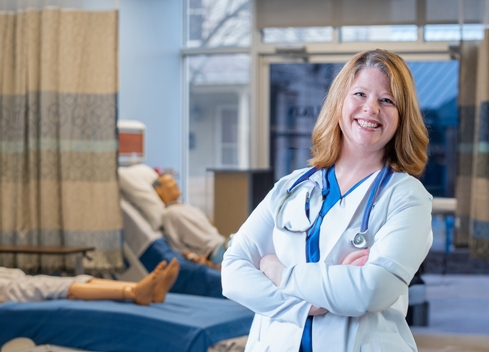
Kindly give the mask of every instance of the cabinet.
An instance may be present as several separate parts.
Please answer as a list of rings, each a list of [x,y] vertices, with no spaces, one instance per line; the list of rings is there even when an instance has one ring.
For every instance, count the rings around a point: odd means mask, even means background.
[[[214,174],[214,224],[222,235],[228,237],[237,231],[250,214],[272,188],[274,183],[274,175],[273,170],[269,169],[241,170],[225,169],[212,169],[208,170]]]

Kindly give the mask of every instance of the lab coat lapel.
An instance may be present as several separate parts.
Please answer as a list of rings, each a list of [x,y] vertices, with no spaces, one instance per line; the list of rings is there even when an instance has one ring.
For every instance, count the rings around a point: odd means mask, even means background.
[[[339,200],[326,215],[321,228],[320,249],[321,261],[325,261],[334,247],[350,224],[357,222],[360,224],[368,197],[372,189],[373,183],[379,172],[376,172],[364,181],[355,189],[345,197]]]

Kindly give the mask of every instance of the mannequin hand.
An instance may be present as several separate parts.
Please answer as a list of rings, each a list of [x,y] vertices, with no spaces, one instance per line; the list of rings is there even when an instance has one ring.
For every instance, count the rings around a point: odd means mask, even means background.
[[[281,282],[283,270],[286,268],[278,259],[276,255],[271,254],[263,257],[260,261],[260,271],[262,271],[268,279],[269,279],[277,286],[279,286]]]
[[[193,252],[189,251],[186,251],[181,254],[186,258],[186,259],[192,262],[202,264],[218,270],[221,270],[221,265],[217,265],[215,264],[210,260]]]
[[[368,248],[366,249],[365,249],[353,252],[347,255],[341,264],[343,265],[347,265],[362,266],[368,261],[369,253],[370,249]]]

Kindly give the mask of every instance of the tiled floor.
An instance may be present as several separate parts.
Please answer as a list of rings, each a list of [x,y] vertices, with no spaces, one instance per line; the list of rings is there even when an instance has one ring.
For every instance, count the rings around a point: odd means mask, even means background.
[[[476,334],[489,335],[489,275],[456,275],[424,274],[423,278],[427,286],[427,299],[430,305],[429,316],[429,325],[426,327],[413,327],[413,332],[425,334],[453,333],[454,334]]]
[[[446,224],[453,226],[450,221],[446,222],[439,216],[434,216],[433,221],[433,229],[434,239],[432,249],[423,268],[428,272],[422,276],[427,286],[427,299],[430,305],[429,314],[429,323],[427,327],[412,327],[420,352],[489,352],[489,261],[473,260],[469,258],[468,250],[454,249],[452,245],[445,263],[446,237]]]
[[[455,275],[425,274],[423,278],[427,286],[427,299],[430,305],[429,314],[429,323],[427,327],[411,327],[416,338],[421,352],[448,351],[452,352],[457,351],[489,351],[489,275]]]

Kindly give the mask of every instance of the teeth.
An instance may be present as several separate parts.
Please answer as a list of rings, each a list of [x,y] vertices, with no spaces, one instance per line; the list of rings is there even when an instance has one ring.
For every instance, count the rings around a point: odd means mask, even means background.
[[[362,127],[367,128],[376,128],[380,125],[379,124],[365,121],[363,120],[357,120],[358,124]]]

